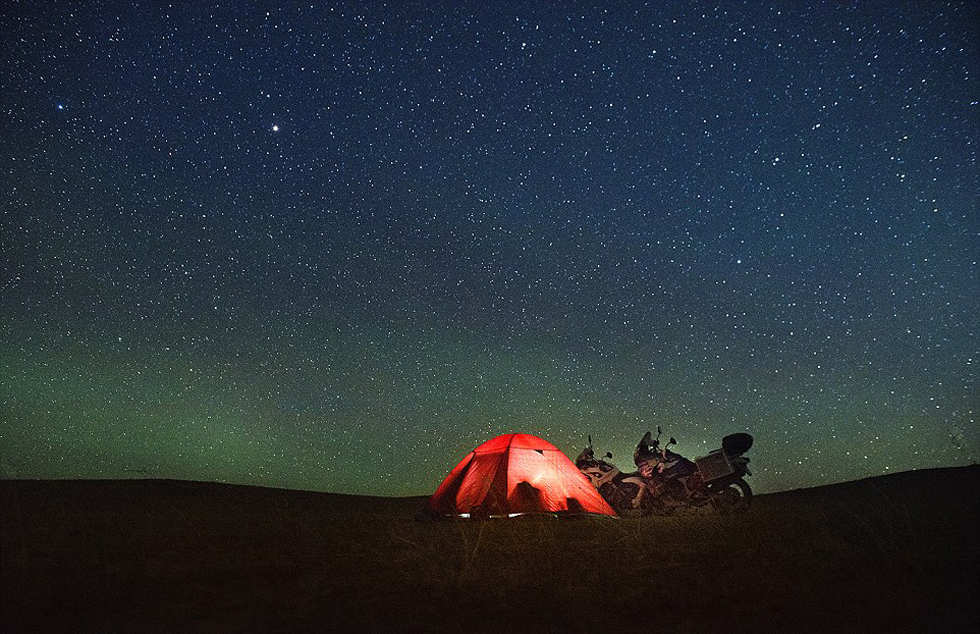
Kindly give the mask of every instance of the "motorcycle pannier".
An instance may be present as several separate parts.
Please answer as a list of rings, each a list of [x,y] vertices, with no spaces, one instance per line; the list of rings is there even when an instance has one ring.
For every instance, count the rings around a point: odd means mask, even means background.
[[[734,471],[724,450],[716,450],[705,456],[694,460],[706,483],[730,475]]]

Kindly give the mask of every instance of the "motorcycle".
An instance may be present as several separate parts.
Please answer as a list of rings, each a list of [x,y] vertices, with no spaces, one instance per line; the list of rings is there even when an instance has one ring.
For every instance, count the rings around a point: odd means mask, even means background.
[[[621,516],[636,516],[649,514],[653,508],[653,504],[646,481],[639,472],[624,473],[606,460],[612,458],[612,454],[608,452],[600,459],[595,458],[591,435],[588,444],[576,459],[575,464],[590,481],[609,505]]]
[[[634,461],[647,484],[656,511],[668,514],[680,508],[698,508],[711,504],[719,513],[730,514],[744,512],[750,507],[753,495],[751,488],[744,478],[752,473],[747,464],[751,461],[744,455],[753,445],[753,437],[746,433],[738,433],[725,436],[722,440],[722,447],[692,461],[669,449],[678,442],[672,437],[662,448],[660,444],[661,429],[658,425],[658,436],[654,438],[649,430],[640,441],[634,454]]]
[[[634,453],[634,461],[638,468],[638,472],[624,473],[606,460],[613,458],[610,452],[601,459],[595,459],[591,436],[588,445],[576,459],[576,465],[616,512],[625,516],[674,513],[679,510],[693,510],[710,505],[723,515],[743,512],[751,506],[752,492],[743,476],[752,474],[747,465],[751,460],[743,455],[751,448],[753,440],[751,435],[744,433],[733,434],[722,438],[722,447],[692,461],[670,450],[677,441],[672,437],[662,448],[659,441],[662,431],[658,426],[658,435],[654,439],[650,431],[644,435]]]

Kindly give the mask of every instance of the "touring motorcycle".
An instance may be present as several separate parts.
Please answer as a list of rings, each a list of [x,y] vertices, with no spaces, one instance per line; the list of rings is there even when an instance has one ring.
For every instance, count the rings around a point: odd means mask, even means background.
[[[725,514],[743,512],[751,506],[752,492],[744,477],[752,474],[748,466],[750,459],[743,455],[752,447],[753,437],[746,433],[731,434],[722,438],[722,447],[692,461],[670,450],[677,441],[672,437],[662,448],[659,441],[662,431],[658,426],[658,435],[654,439],[651,432],[647,432],[640,441],[634,453],[634,462],[638,468],[638,472],[625,474],[606,460],[613,458],[610,452],[601,459],[595,458],[590,435],[588,445],[577,458],[576,465],[590,480],[607,502],[621,515],[669,514],[681,509],[695,509],[709,505]]]
[[[580,453],[575,462],[576,466],[587,476],[592,484],[611,507],[621,516],[640,515],[648,513],[652,508],[647,482],[639,472],[624,473],[605,459],[612,459],[612,454],[608,452],[600,459],[595,459],[591,436],[587,447]]]

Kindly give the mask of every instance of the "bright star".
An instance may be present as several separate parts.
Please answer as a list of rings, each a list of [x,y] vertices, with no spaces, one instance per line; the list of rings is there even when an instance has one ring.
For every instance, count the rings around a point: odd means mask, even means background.
[[[272,129],[273,132],[278,132],[279,130],[279,126],[274,124],[271,129]]]

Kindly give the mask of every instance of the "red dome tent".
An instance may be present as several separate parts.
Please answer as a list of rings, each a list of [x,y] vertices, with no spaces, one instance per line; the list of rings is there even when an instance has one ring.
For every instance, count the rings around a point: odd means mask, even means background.
[[[431,497],[427,505],[428,512],[435,515],[452,515],[470,517],[508,516],[527,513],[591,513],[615,516],[615,512],[603,499],[588,480],[562,452],[543,439],[525,434],[507,434],[489,440],[472,451],[453,469]]]

